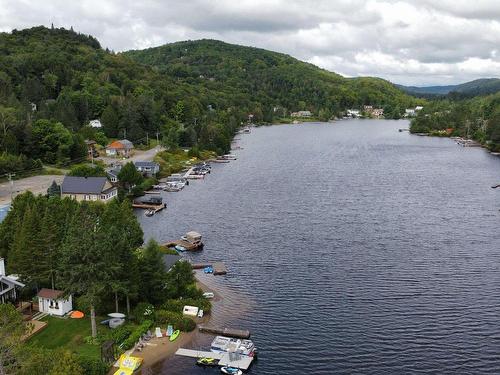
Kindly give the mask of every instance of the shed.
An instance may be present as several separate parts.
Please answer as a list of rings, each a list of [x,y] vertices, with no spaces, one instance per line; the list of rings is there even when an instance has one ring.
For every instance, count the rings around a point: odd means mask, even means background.
[[[72,303],[72,296],[64,297],[64,291],[45,288],[42,288],[37,295],[39,303],[39,311],[46,313],[50,315],[63,316],[70,312],[73,308]]]

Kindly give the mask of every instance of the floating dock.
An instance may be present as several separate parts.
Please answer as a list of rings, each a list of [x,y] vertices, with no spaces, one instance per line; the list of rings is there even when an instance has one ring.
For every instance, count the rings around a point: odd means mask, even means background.
[[[208,262],[206,263],[193,263],[192,265],[192,269],[203,269],[207,267],[212,267],[213,269],[213,274],[216,275],[223,275],[227,274],[227,269],[224,263],[222,262]]]
[[[194,358],[212,358],[218,360],[218,366],[225,366],[237,368],[243,370],[247,370],[250,366],[253,360],[253,357],[246,356],[234,353],[216,353],[208,351],[202,351],[180,348],[174,353],[177,355]]]
[[[219,328],[213,327],[199,326],[199,331],[201,332],[224,336],[237,338],[246,339],[250,338],[250,334],[251,335],[249,330],[244,330],[228,328]]]
[[[155,214],[156,213],[166,208],[166,203],[158,204],[154,204],[138,202],[133,202],[132,205],[133,208],[149,209],[154,210]]]
[[[188,251],[195,251],[200,250],[203,248],[203,244],[200,245],[196,244],[183,240],[176,240],[174,241],[167,242],[163,244],[162,245],[162,246],[170,248],[177,246],[181,246],[185,248]]]

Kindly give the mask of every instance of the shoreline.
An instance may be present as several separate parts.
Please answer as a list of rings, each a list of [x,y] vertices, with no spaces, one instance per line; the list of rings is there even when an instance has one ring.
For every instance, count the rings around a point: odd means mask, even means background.
[[[215,298],[211,299],[212,305],[212,312],[202,318],[195,318],[196,328],[190,332],[181,332],[179,338],[173,342],[170,342],[168,337],[156,338],[151,339],[151,341],[147,343],[145,348],[140,351],[136,349],[129,355],[142,358],[143,362],[141,368],[146,369],[151,369],[167,361],[175,356],[175,352],[181,347],[189,346],[200,333],[198,330],[199,324],[205,324],[214,319],[213,308],[215,304],[223,301],[220,291],[215,288],[209,287],[196,277],[196,285],[205,292],[213,292]],[[111,369],[116,372],[116,366]],[[161,327],[162,331],[166,328],[165,327]]]

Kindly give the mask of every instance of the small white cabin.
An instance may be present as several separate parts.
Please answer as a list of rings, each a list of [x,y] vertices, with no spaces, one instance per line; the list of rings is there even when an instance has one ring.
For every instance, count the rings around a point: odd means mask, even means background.
[[[45,288],[42,288],[37,295],[38,299],[39,311],[46,313],[50,315],[63,316],[70,312],[73,308],[72,303],[72,296],[67,297],[63,297],[64,293],[63,291]]]

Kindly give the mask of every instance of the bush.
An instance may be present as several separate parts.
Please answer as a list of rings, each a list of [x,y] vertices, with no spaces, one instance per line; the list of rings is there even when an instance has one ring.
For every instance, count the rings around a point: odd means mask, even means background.
[[[182,313],[183,309],[185,305],[195,306],[201,309],[203,309],[205,313],[209,313],[211,310],[211,305],[210,301],[205,298],[201,297],[202,298],[197,298],[171,299],[167,300],[161,307],[161,309],[177,313]]]
[[[150,329],[152,325],[152,321],[148,320],[145,320],[141,325],[134,329],[134,330],[130,335],[123,343],[121,346],[123,349],[127,350],[131,348],[135,345],[135,343],[139,341],[140,337]]]
[[[108,366],[103,362],[100,359],[86,356],[78,356],[77,359],[78,363],[84,371],[82,372],[87,375],[106,375],[108,371]]]
[[[153,316],[154,312],[154,307],[152,304],[144,302],[140,302],[134,309],[132,313],[134,319],[137,323],[141,323],[145,321],[146,320],[148,320]]]
[[[190,332],[196,328],[196,324],[191,318],[185,317],[180,313],[164,310],[157,310],[155,316],[156,314],[156,324],[165,326],[169,324],[173,325],[174,329],[178,329],[185,332]]]

